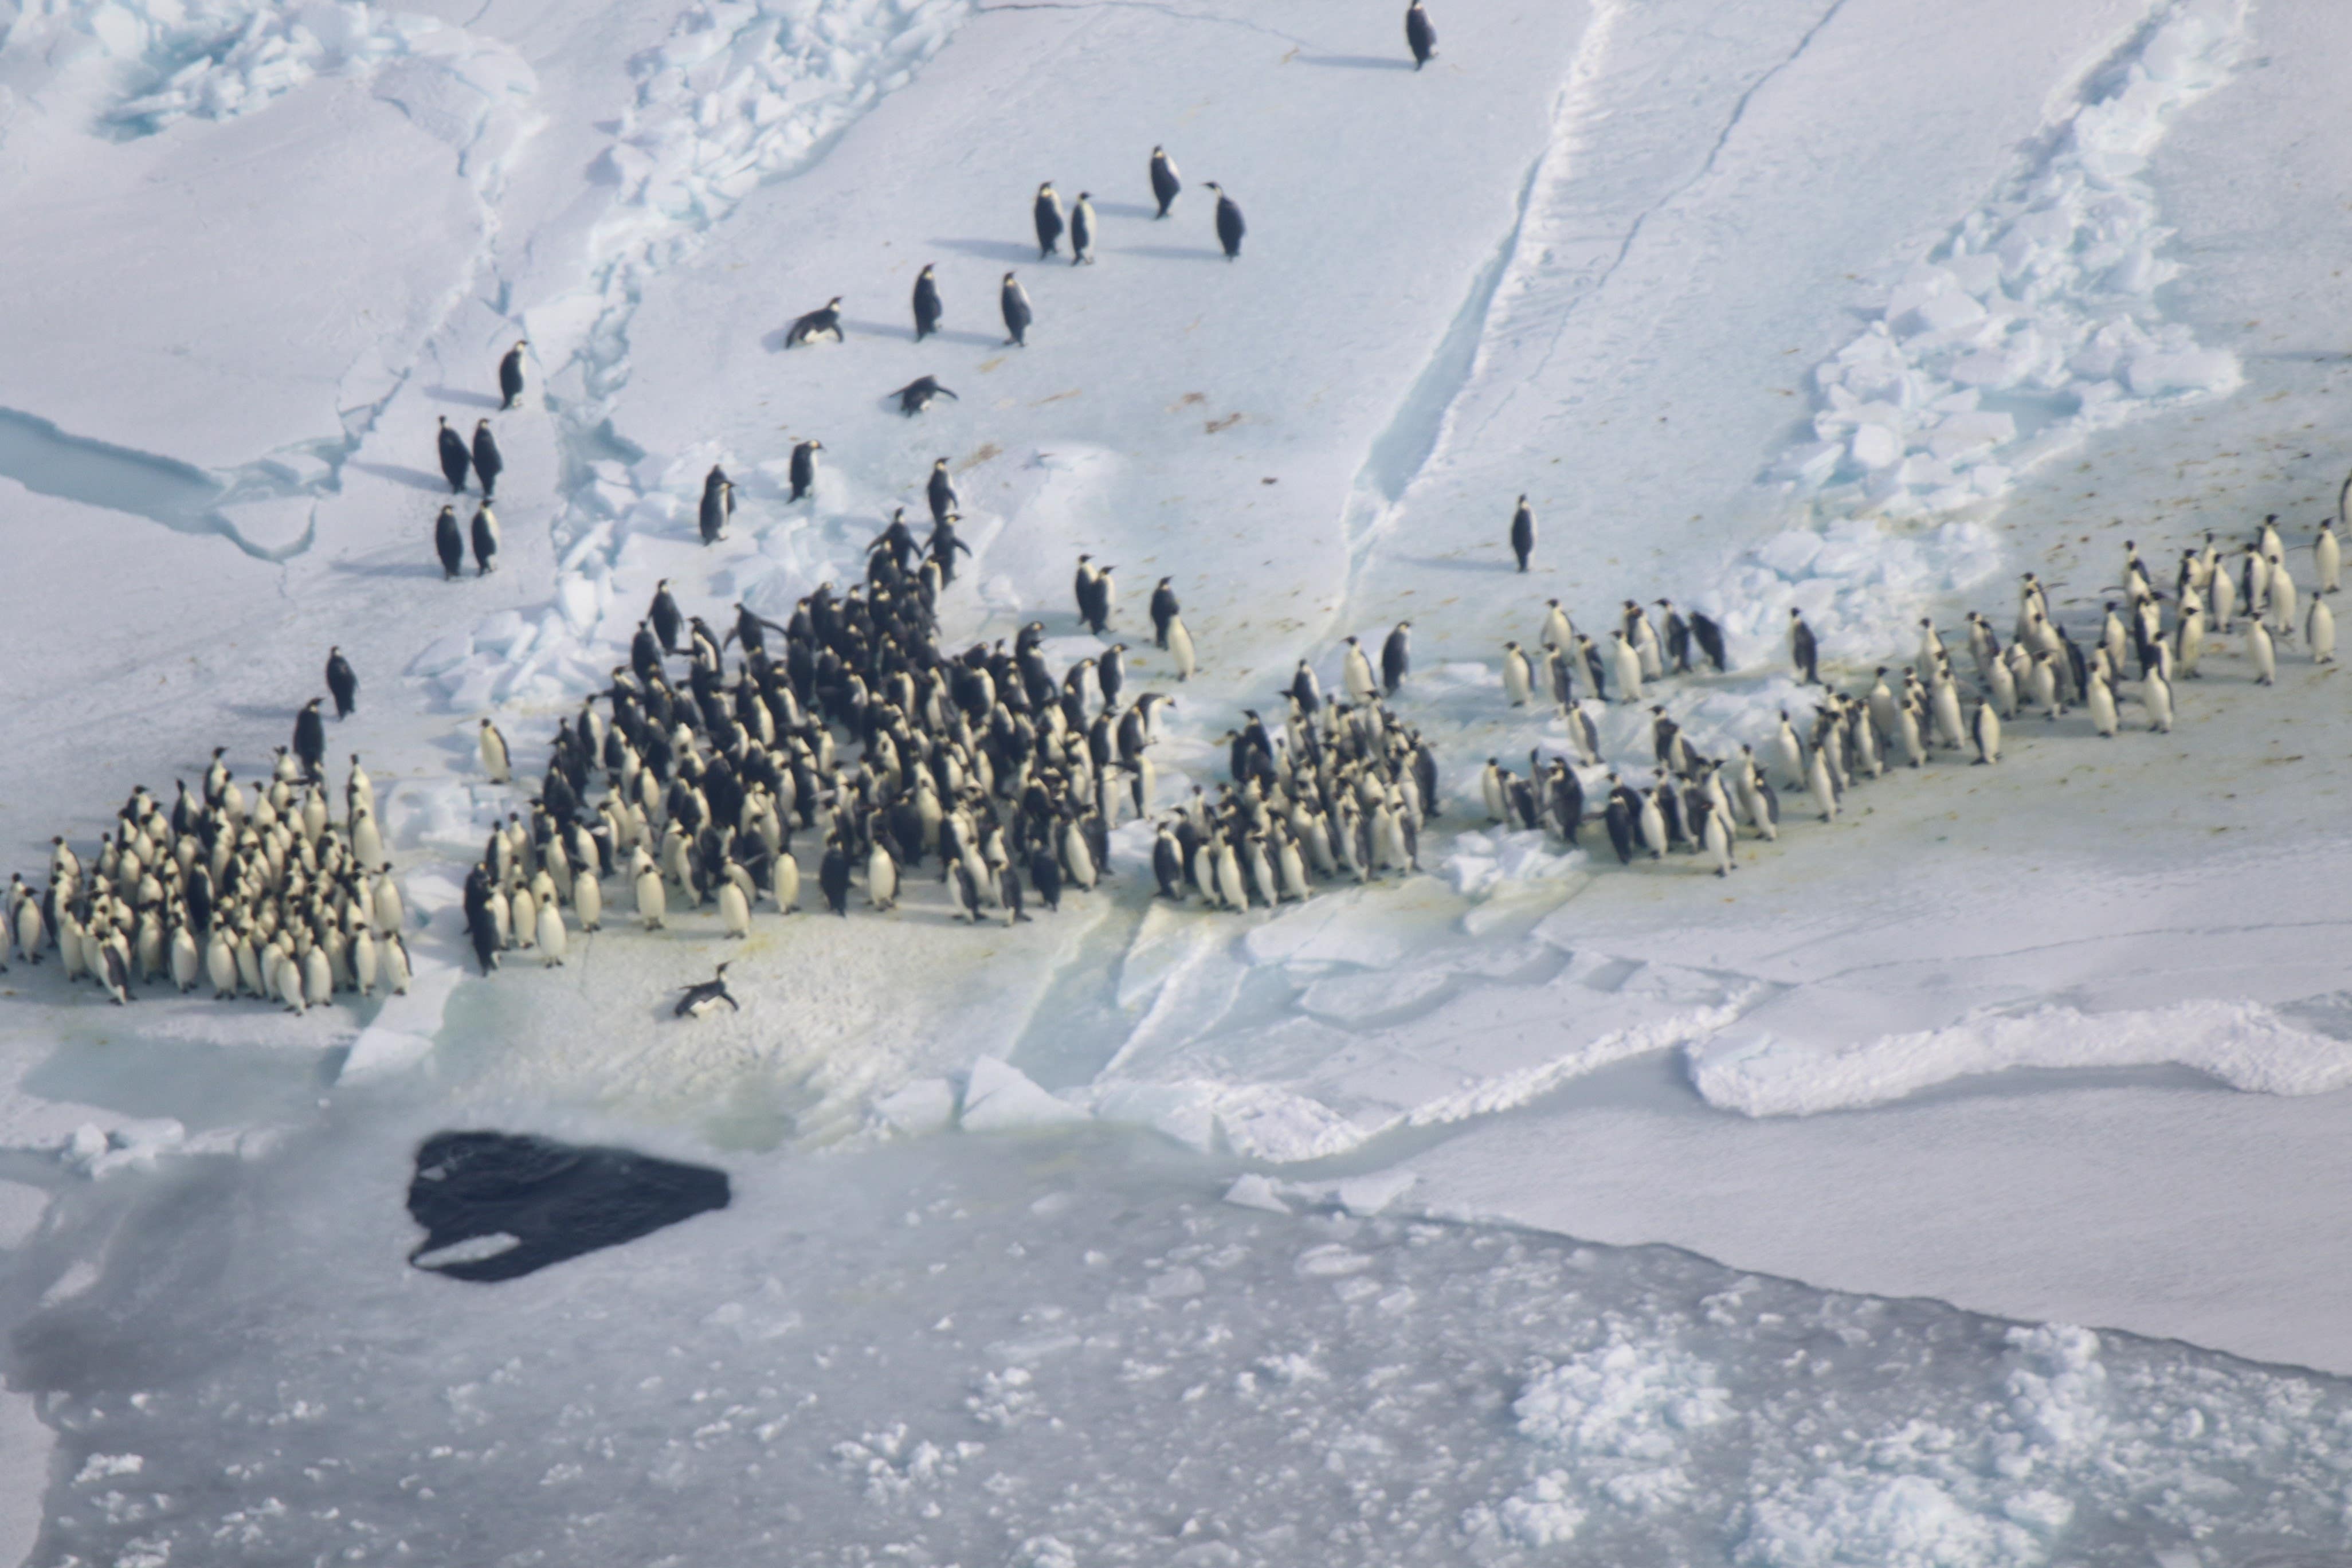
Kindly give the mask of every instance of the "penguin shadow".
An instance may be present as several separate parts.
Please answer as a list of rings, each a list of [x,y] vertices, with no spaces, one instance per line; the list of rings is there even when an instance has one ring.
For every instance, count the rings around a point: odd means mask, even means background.
[[[446,478],[438,474],[400,465],[372,462],[352,461],[347,467],[410,488],[437,492],[446,496],[451,494]]]
[[[1157,246],[1128,246],[1116,247],[1117,253],[1159,259],[1185,260],[1203,259],[1220,261],[1226,259],[1221,250],[1212,247]]]
[[[243,719],[288,722],[295,710],[282,704],[224,703],[220,709],[222,712]]]
[[[1013,263],[1043,264],[1050,263],[1055,258],[1050,255],[1041,258],[1034,243],[1019,243],[997,240],[958,238],[933,238],[928,244],[979,258]],[[1065,256],[1062,262],[1066,265],[1068,259]]]
[[[1002,346],[1004,341],[1003,335],[942,329],[935,329],[925,340],[926,343],[934,340],[941,343],[992,348]],[[912,329],[907,326],[863,321],[845,321],[844,327],[860,334],[912,341]]]
[[[1425,555],[1422,556],[1400,556],[1395,558],[1397,564],[1408,567],[1433,570],[1491,574],[1517,574],[1516,562],[1507,558],[1497,560],[1475,560],[1444,556]]]
[[[1094,204],[1097,211],[1102,216],[1142,219],[1155,219],[1158,216],[1156,207],[1143,204],[1105,201]]]
[[[1328,55],[1313,56],[1301,55],[1294,57],[1297,63],[1327,68],[1410,71],[1415,68],[1412,61],[1391,58],[1357,55]]]
[[[503,406],[500,399],[481,393],[442,385],[425,388],[426,396],[438,400],[497,412]]]
[[[340,574],[377,578],[442,578],[445,574],[438,563],[423,562],[389,562],[370,563],[339,560],[332,563],[330,569]]]

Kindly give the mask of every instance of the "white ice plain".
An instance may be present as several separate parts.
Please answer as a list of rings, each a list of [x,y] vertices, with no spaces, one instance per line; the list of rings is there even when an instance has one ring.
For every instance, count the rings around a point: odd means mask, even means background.
[[[1892,0],[1438,8],[1440,58],[1409,72],[1395,16],[1328,0],[1158,7],[851,0],[579,7],[73,2],[23,9],[0,35],[0,173],[24,265],[0,338],[0,498],[14,543],[0,838],[29,874],[53,832],[90,841],[130,786],[194,775],[216,742],[251,777],[338,643],[363,671],[362,712],[330,739],[376,772],[415,924],[413,994],[301,1017],[152,994],[122,1012],[19,963],[0,982],[0,1301],[11,1331],[0,1410],[0,1560],[51,1565],[256,1561],[1149,1563],[2226,1563],[2345,1550],[2347,1070],[2339,688],[2292,642],[2272,690],[2225,638],[2168,736],[2021,719],[1998,770],[1939,761],[1856,789],[1836,825],[1790,819],[1721,886],[1687,858],[1633,867],[1484,820],[1476,765],[1570,750],[1549,710],[1507,707],[1496,660],[1556,596],[1597,637],[1625,596],[1707,607],[1732,633],[1733,674],[1664,682],[1656,699],[1711,752],[1806,709],[1777,638],[1800,606],[1848,689],[1976,608],[2006,629],[2028,569],[2085,636],[2133,538],[2163,584],[2179,550],[2280,512],[2302,578],[2352,453],[2339,437],[2337,94],[2352,16],[2234,0],[2010,0],[1929,14]],[[455,905],[463,863],[524,795],[482,780],[470,733],[491,712],[534,772],[555,721],[604,682],[659,577],[711,620],[857,578],[866,543],[948,454],[975,553],[942,610],[950,647],[1045,621],[1056,669],[1098,648],[1068,613],[1077,552],[1120,565],[1134,684],[1179,695],[1157,756],[1163,805],[1224,777],[1220,733],[1309,658],[1333,685],[1338,638],[1413,620],[1416,673],[1395,704],[1440,750],[1447,794],[1417,877],[1241,918],[1150,903],[1149,835],[1118,835],[1112,882],[1028,927],[963,929],[927,877],[893,917],[762,916],[732,970],[746,1012],[676,1026],[663,1001],[725,953],[712,921],[578,939],[569,968],[467,974]],[[407,1152],[427,1132],[472,1124],[616,1142],[728,1167],[731,1208],[494,1289],[408,1270]],[[484,417],[498,354],[529,338],[531,392],[502,417],[501,570],[446,586],[429,559],[432,422]],[[1037,265],[1025,198],[1048,175],[1105,216],[1098,266]],[[1139,611],[1156,576],[1175,578],[1203,668],[1179,689]],[[692,503],[713,461],[741,486],[732,538],[700,546]],[[1163,142],[1192,182],[1169,224],[1142,205],[1143,153]],[[1011,267],[1038,301],[1029,348],[1003,348],[990,301]],[[1248,253],[1228,267],[1207,231],[1206,178],[1245,203]],[[904,300],[926,261],[943,277],[949,331],[912,345]],[[850,341],[780,353],[782,324],[838,293]],[[1647,782],[1646,712],[1599,716],[1609,763]],[[1520,490],[1543,519],[1535,572],[1514,577],[1500,534]],[[827,448],[814,504],[785,505],[783,458],[810,435]],[[962,398],[902,420],[882,395],[924,373]]]

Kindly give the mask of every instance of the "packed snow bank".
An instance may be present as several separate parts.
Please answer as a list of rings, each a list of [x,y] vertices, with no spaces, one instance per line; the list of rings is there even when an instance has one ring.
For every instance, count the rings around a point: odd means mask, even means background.
[[[1979,1016],[1943,1028],[1888,1036],[1827,1048],[1786,1043],[1769,1035],[1729,1034],[1687,1045],[1684,1050],[1692,1083],[1710,1104],[1751,1116],[1801,1115],[1885,1103],[1960,1077],[2017,1068],[2078,1068],[2176,1064],[2194,1068],[2243,1091],[2291,1095],[2317,1094],[2352,1085],[2352,1043],[2294,1027],[2267,1006],[2249,1002],[2204,999],[2147,1011],[2087,1014],[2067,1006],[2044,1006],[2024,1014]]]

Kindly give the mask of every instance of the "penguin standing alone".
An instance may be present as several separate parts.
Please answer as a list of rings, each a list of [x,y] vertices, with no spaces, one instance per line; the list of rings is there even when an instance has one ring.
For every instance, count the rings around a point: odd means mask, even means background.
[[[1069,230],[1072,250],[1072,265],[1091,264],[1096,260],[1092,251],[1096,224],[1089,193],[1081,191],[1071,210]]]
[[[501,359],[499,370],[499,385],[502,395],[500,412],[510,411],[525,389],[525,377],[523,363],[523,351],[528,345],[528,340],[519,340]]]
[[[339,647],[331,647],[325,669],[326,680],[337,709],[336,717],[340,720],[347,717],[355,710],[358,684],[355,672],[348,661],[341,655]]]
[[[472,461],[471,455],[463,437],[448,426],[446,416],[437,416],[438,428],[437,442],[440,466],[454,495],[463,491]]]
[[[792,450],[790,460],[789,478],[792,488],[789,501],[797,503],[810,494],[815,482],[817,464],[816,454],[824,448],[821,440],[811,439],[798,444]]]
[[[1815,637],[1798,609],[1791,608],[1790,634],[1792,662],[1801,683],[1809,685],[1821,684],[1817,670],[1818,647]]]
[[[927,498],[935,524],[945,520],[958,510],[959,498],[948,470],[949,458],[942,457],[936,459],[927,483]]]
[[[927,264],[919,274],[913,289],[912,308],[915,324],[915,341],[920,342],[924,338],[939,330],[944,309],[937,285],[934,266]]]
[[[1408,45],[1413,58],[1416,72],[1434,56],[1435,33],[1420,0],[1411,0],[1405,18],[1405,30]]]
[[[1520,494],[1509,526],[1509,542],[1517,561],[1518,573],[1528,573],[1536,538],[1535,520],[1526,494]]]
[[[1008,271],[1003,276],[1001,295],[1002,312],[1009,334],[1007,346],[1025,346],[1025,331],[1034,317],[1029,300],[1014,272]]]
[[[1057,251],[1059,240],[1066,227],[1059,197],[1049,180],[1040,185],[1033,208],[1034,223],[1039,247],[1039,260]]]
[[[698,526],[701,541],[706,546],[726,537],[726,526],[731,517],[733,485],[715,465],[708,477],[699,506]]]
[[[1177,169],[1162,147],[1155,145],[1150,158],[1150,180],[1158,206],[1155,219],[1163,219],[1168,216],[1173,203],[1183,186]]]
[[[456,580],[460,576],[465,555],[465,538],[452,507],[444,505],[436,520],[435,533],[436,552],[445,571],[445,580]]]
[[[503,468],[503,460],[490,428],[488,419],[478,420],[473,438],[471,456],[474,468],[478,478],[483,495],[486,500],[493,497],[497,479]]]
[[[292,752],[302,766],[304,778],[314,781],[321,778],[324,747],[323,721],[320,711],[322,700],[314,698],[307,702],[298,715],[294,728]]]
[[[1205,188],[1217,194],[1218,197],[1214,218],[1215,229],[1225,257],[1230,261],[1238,258],[1246,229],[1241,209],[1216,182],[1207,182]]]

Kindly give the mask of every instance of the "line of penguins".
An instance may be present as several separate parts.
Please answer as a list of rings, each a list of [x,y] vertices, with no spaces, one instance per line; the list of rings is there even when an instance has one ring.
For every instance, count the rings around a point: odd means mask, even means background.
[[[488,417],[478,420],[470,441],[441,417],[437,418],[436,458],[452,495],[463,494],[470,479],[478,482],[481,498],[469,524],[461,528],[454,504],[445,504],[434,521],[435,547],[446,582],[461,578],[470,541],[478,576],[493,572],[501,542],[499,525],[492,506],[498,480],[505,464]],[[500,359],[498,374],[501,397],[499,412],[511,411],[526,389],[524,353],[530,342],[519,339]]]
[[[255,997],[300,1011],[331,1003],[336,994],[404,994],[411,979],[404,904],[378,823],[373,784],[356,752],[352,755],[337,817],[327,785],[322,700],[313,699],[298,714],[292,746],[278,747],[268,774],[240,784],[216,746],[194,793],[180,779],[169,807],[140,784],[87,860],[61,836],[52,839],[47,885],[37,889],[20,873],[13,876],[6,895],[5,944],[33,965],[54,951],[68,981],[89,979],[117,1005],[134,1000],[139,987],[163,982],[184,994],[209,984],[216,1000]],[[341,719],[356,710],[357,677],[339,649],[331,650],[326,677]]]
[[[2000,762],[2004,724],[2035,712],[2050,722],[2078,708],[2098,737],[2115,739],[2125,728],[2124,695],[2130,681],[2149,731],[2171,732],[2176,682],[2201,679],[2213,637],[2242,631],[2255,685],[2275,684],[2281,647],[2300,640],[2314,664],[2335,661],[2335,626],[2326,598],[2340,590],[2341,543],[2332,519],[2319,524],[2310,547],[2315,588],[2306,604],[2273,514],[2230,559],[2210,533],[2183,552],[2167,594],[2129,540],[2116,597],[2105,601],[2087,652],[2059,620],[2037,574],[2021,575],[2017,618],[2005,647],[1990,616],[1968,611],[1964,637],[1976,679],[1965,687],[1933,618],[1922,618],[1916,659],[1895,675],[1883,665],[1859,696],[1830,690],[1803,726],[1784,711],[1761,748],[1742,742],[1736,757],[1712,758],[1699,752],[1663,705],[1652,704],[1649,731],[1656,773],[1647,789],[1635,788],[1603,763],[1597,728],[1574,683],[1580,664],[1597,700],[1638,705],[1667,673],[1690,673],[1694,647],[1719,672],[1726,667],[1719,626],[1702,613],[1685,617],[1663,598],[1664,637],[1645,605],[1626,601],[1606,659],[1551,599],[1538,641],[1550,695],[1581,766],[1604,769],[1601,818],[1620,863],[1680,849],[1709,856],[1719,877],[1733,870],[1740,835],[1777,840],[1780,809],[1769,775],[1805,795],[1824,822],[1834,821],[1850,785],[1896,766],[1923,767],[1937,751],[1972,751],[1979,765]],[[1535,752],[1525,778],[1489,757],[1480,776],[1487,820],[1556,834],[1575,846],[1589,814],[1584,782],[1564,758]],[[1344,674],[1351,698],[1394,692],[1410,670],[1409,623],[1399,624],[1383,647],[1379,677],[1355,638],[1349,638]],[[1800,611],[1791,610],[1786,640],[1792,668],[1801,683],[1821,686],[1818,641]],[[1504,647],[1503,683],[1511,706],[1527,706],[1538,689],[1537,664],[1516,641]],[[1313,673],[1303,661],[1289,692],[1294,725],[1314,711]],[[1235,780],[1269,775],[1263,747],[1234,754]]]
[[[675,909],[715,908],[727,936],[748,936],[755,910],[796,910],[803,897],[795,835],[816,837],[818,891],[828,911],[845,917],[859,885],[868,908],[894,909],[904,879],[935,864],[964,920],[1024,922],[1032,898],[1051,911],[1069,891],[1090,891],[1110,871],[1108,835],[1123,816],[1150,813],[1157,783],[1150,755],[1166,695],[1129,690],[1125,644],[1114,641],[1056,677],[1044,656],[1045,624],[1032,620],[1013,639],[952,652],[941,647],[937,609],[969,547],[955,535],[959,499],[944,457],[925,484],[932,530],[920,542],[901,508],[867,548],[865,580],[839,594],[822,584],[780,625],[740,602],[724,633],[682,607],[662,580],[610,685],[558,723],[536,795],[493,830],[467,877],[464,910],[477,963],[488,974],[508,951],[530,949],[550,967],[566,961],[572,930],[602,930],[604,879],[621,877],[645,929],[662,930]],[[1073,581],[1080,618],[1106,636],[1117,612],[1116,567],[1081,557]],[[1183,679],[1193,671],[1192,650],[1171,583],[1162,578],[1151,598],[1156,635]],[[482,719],[477,742],[490,783],[513,782],[513,752],[494,720]],[[724,471],[714,468],[705,493],[724,494]]]

